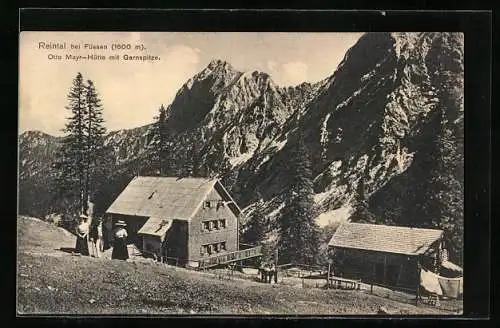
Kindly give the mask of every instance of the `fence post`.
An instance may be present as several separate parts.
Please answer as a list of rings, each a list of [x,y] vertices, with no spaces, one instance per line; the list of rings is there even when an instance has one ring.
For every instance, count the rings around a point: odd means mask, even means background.
[[[328,266],[327,281],[327,289],[329,289],[329,285],[331,270],[331,265],[329,262]]]
[[[414,305],[418,306],[418,302],[420,297],[420,285],[421,273],[419,257],[417,257],[417,262],[416,266],[417,272],[417,279],[416,296],[416,304]]]

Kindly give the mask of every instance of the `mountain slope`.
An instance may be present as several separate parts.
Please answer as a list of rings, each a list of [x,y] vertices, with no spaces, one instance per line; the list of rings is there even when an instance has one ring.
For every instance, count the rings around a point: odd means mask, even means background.
[[[179,169],[188,162],[194,164],[196,175],[218,175],[248,214],[259,196],[264,199],[266,211],[272,222],[283,203],[289,187],[288,161],[298,138],[304,138],[313,166],[315,199],[322,218],[366,220],[355,211],[365,200],[379,223],[444,228],[452,251],[451,258],[461,263],[463,224],[463,35],[459,33],[367,33],[350,49],[336,71],[330,76],[315,84],[306,83],[290,88],[282,88],[276,85],[268,74],[261,72],[239,72],[226,62],[214,59],[207,67],[184,84],[167,110],[167,124],[171,136],[170,151]],[[152,138],[147,127],[111,133],[106,141],[114,146],[116,159],[115,176],[101,194],[103,210],[135,173],[154,174],[147,166],[148,146]],[[21,146],[30,148],[30,142]]]
[[[333,290],[326,290],[288,286],[284,284],[272,285],[251,281],[251,277],[239,278],[237,272],[230,280],[220,279],[212,273],[195,272],[185,269],[149,263],[110,260],[81,256],[72,256],[70,252],[75,242],[75,237],[62,229],[36,219],[21,217],[17,221],[18,227],[17,294],[16,305],[19,314],[75,314],[79,315],[90,314],[154,314],[159,315],[182,314],[286,314],[295,315],[299,313],[312,315],[317,314],[327,315],[344,314],[376,314],[379,308],[383,306],[397,312],[403,311],[407,314],[453,314],[442,310],[422,305],[407,304],[359,291]]]

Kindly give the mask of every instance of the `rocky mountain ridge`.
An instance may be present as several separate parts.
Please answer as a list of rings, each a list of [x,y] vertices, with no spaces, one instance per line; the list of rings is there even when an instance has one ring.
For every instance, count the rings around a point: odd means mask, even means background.
[[[458,215],[464,204],[457,201],[463,193],[463,36],[459,33],[366,33],[348,52],[336,71],[330,76],[315,84],[304,83],[295,87],[283,88],[276,85],[266,72],[238,72],[227,62],[215,60],[181,87],[172,103],[168,106],[167,124],[172,138],[171,151],[177,161],[182,164],[190,158],[202,172],[220,175],[248,214],[259,196],[263,198],[271,222],[284,202],[288,185],[287,162],[298,137],[304,138],[313,166],[315,200],[319,209],[319,219],[323,225],[330,220],[357,219],[353,215],[361,197],[366,198],[369,208],[381,223],[444,228],[450,236],[460,234],[454,227],[463,224],[463,216]],[[117,175],[123,179],[117,186],[126,186],[126,180],[139,172],[147,172],[142,163],[147,156],[151,139],[149,125],[140,128],[110,132],[105,141],[114,148]],[[20,165],[20,172],[26,176],[37,176],[38,160],[32,156],[46,148],[41,139],[46,139],[52,148],[55,138],[39,136],[37,140],[30,131],[20,136]],[[454,196],[453,209],[432,195],[443,193],[451,189]],[[441,218],[446,216],[453,223],[450,227]],[[440,176],[450,177],[445,181],[439,181]],[[111,199],[119,190],[109,192]],[[51,162],[45,157],[41,163]]]

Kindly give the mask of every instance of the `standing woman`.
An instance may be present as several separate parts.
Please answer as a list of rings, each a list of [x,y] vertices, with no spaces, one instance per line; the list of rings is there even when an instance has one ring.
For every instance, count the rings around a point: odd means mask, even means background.
[[[114,238],[114,243],[112,253],[112,259],[128,260],[129,256],[127,246],[127,239],[128,235],[125,228],[126,226],[125,222],[120,220],[116,224],[117,228],[116,228],[113,236]]]
[[[276,285],[277,281],[277,268],[275,264],[273,263],[271,266],[271,273],[270,282],[274,282]]]
[[[88,240],[89,226],[88,221],[88,217],[84,215],[80,215],[80,222],[76,229],[77,241],[76,239],[75,253],[84,255],[88,256],[89,254]]]
[[[98,218],[97,231],[97,241],[96,246],[99,256],[99,258],[104,250],[104,245],[103,238],[104,240],[103,233],[103,225],[102,218],[100,217]]]

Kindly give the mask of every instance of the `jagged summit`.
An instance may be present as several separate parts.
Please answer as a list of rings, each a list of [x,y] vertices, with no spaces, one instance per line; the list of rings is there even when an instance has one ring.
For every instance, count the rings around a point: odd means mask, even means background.
[[[213,59],[202,71],[195,76],[196,79],[196,77],[203,78],[209,75],[228,75],[230,76],[236,73],[239,73],[230,63],[224,60],[218,59]]]
[[[232,67],[227,61],[220,59],[214,59],[212,60],[211,60],[207,67],[208,68],[213,69],[217,67]]]
[[[27,130],[29,131],[24,131],[21,135],[21,137],[31,137],[29,136],[38,137],[50,137],[52,136],[42,131],[38,130]]]

